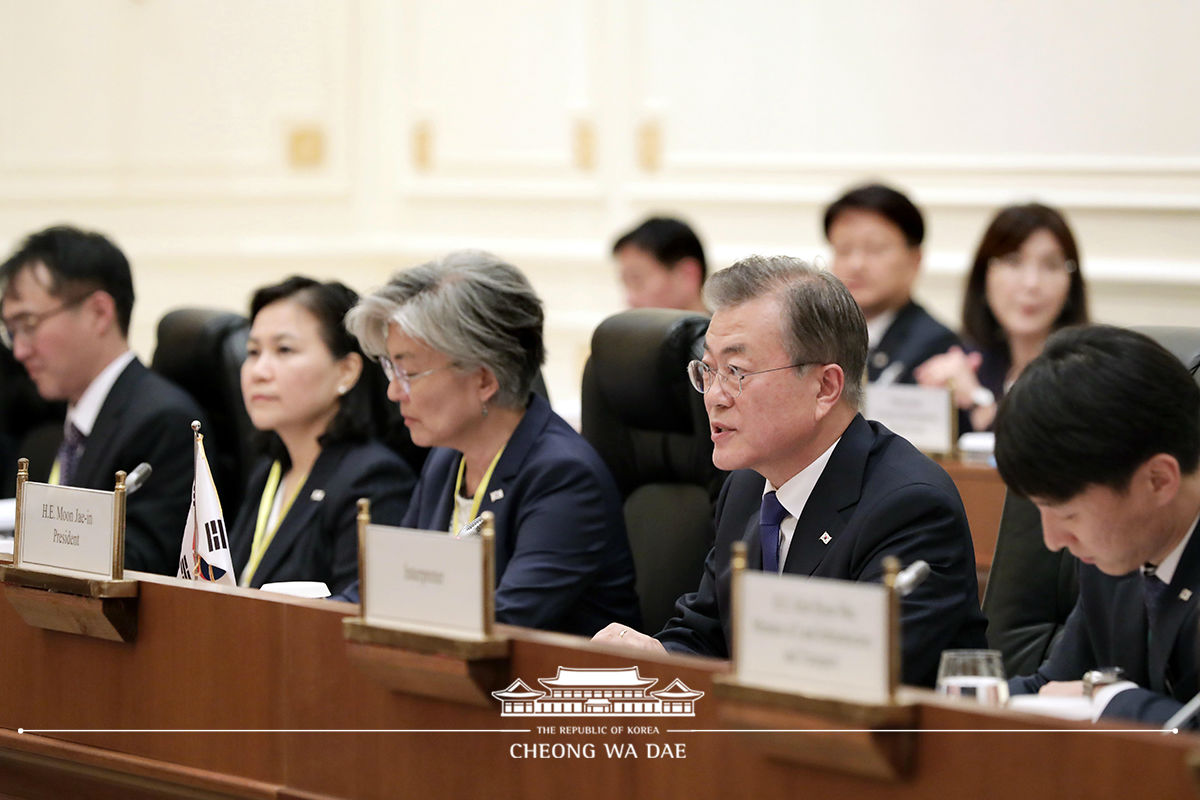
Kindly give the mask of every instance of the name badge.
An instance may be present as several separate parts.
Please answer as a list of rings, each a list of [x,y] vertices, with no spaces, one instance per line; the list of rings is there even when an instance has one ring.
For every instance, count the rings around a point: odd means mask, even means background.
[[[866,384],[863,413],[866,418],[878,421],[925,453],[939,455],[953,454],[956,440],[957,414],[949,389],[902,384],[880,385]]]
[[[114,492],[25,482],[20,523],[20,545],[17,549],[14,567],[112,579],[114,562]]]
[[[362,602],[364,620],[367,624],[428,633],[485,639],[485,594],[491,587],[485,587],[485,546],[482,537],[454,538],[441,533],[373,524],[367,524],[364,531]]]
[[[737,681],[770,689],[861,703],[883,704],[889,701],[889,591],[881,585],[745,570],[741,574],[734,624]]]

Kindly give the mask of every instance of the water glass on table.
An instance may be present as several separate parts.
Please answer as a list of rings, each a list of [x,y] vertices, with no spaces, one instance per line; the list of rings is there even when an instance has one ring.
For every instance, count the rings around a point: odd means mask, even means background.
[[[942,653],[938,672],[936,688],[939,693],[971,700],[987,705],[1002,706],[1007,703],[1009,695],[1000,652],[995,650],[947,650]]]

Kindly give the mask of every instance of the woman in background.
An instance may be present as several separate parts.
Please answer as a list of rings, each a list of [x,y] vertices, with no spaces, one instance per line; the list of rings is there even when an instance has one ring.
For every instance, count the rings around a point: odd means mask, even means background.
[[[361,301],[346,320],[367,353],[378,355],[389,380],[388,397],[397,403],[415,444],[431,447],[403,526],[456,533],[486,510],[495,513],[496,592],[495,617],[500,622],[591,636],[614,618],[636,628],[640,616],[634,586],[634,571],[618,490],[604,463],[588,443],[531,390],[544,359],[542,303],[518,269],[485,252],[465,251],[396,274],[386,286]]]
[[[339,282],[321,283],[305,277],[291,277],[279,284],[258,289],[250,304],[251,328],[240,378],[245,404],[253,425],[265,434],[265,456],[252,472],[245,500],[231,532],[231,551],[240,586],[260,587],[265,583],[287,581],[321,581],[335,594],[355,582],[358,575],[357,499],[369,498],[373,521],[396,525],[404,515],[414,483],[414,473],[398,455],[373,439],[371,404],[380,387],[364,376],[364,356],[342,322],[358,295]]]
[[[1003,208],[988,226],[975,255],[964,299],[963,336],[969,350],[953,347],[947,353],[930,358],[914,372],[917,382],[929,386],[953,386],[955,400],[974,430],[989,430],[994,420],[998,400],[1024,369],[1041,351],[1049,335],[1060,328],[1088,322],[1086,291],[1076,240],[1061,213],[1045,205],[1032,203]]]

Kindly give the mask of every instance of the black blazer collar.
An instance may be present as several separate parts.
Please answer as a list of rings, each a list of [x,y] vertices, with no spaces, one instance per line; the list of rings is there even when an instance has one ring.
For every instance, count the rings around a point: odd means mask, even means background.
[[[311,525],[317,524],[316,519],[323,506],[326,487],[336,474],[348,447],[344,443],[323,447],[313,467],[287,513],[281,521],[272,540],[255,572],[254,585],[258,586],[280,565],[284,562],[293,545]],[[247,502],[251,503],[256,511],[258,506],[257,498],[247,498]]]
[[[505,502],[528,456],[549,423],[553,412],[548,402],[541,396],[533,394],[524,415],[507,443],[493,472],[478,512],[489,510],[494,512],[498,520],[502,518],[501,507]],[[440,492],[437,511],[433,516],[430,525],[431,529],[440,531],[448,528],[453,512],[458,466],[462,457],[460,452],[445,476],[445,483]]]
[[[1200,524],[1195,528],[1177,566],[1162,602],[1162,607],[1159,611],[1158,630],[1152,633],[1148,655],[1149,673],[1153,680],[1166,674],[1166,665],[1185,620],[1190,617],[1198,602],[1197,594],[1200,588],[1196,583],[1200,577]],[[1163,686],[1155,686],[1156,691],[1165,691]]]
[[[82,486],[112,490],[115,480],[115,474],[104,475],[100,472],[109,462],[111,451],[119,442],[122,421],[130,406],[136,400],[137,388],[149,370],[135,357],[118,376],[102,404],[91,433],[88,437],[77,470],[75,483]],[[130,472],[137,464],[129,464],[116,467]]]
[[[859,503],[867,459],[874,441],[873,431],[861,414],[857,414],[843,433],[813,490],[798,520],[784,567],[785,572],[806,575],[813,574],[844,528],[846,516],[841,513]],[[827,533],[829,541],[822,541]]]

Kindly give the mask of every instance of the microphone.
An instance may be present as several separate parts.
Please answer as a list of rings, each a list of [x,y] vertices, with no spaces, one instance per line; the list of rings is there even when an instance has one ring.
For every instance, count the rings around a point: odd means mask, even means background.
[[[1191,720],[1200,709],[1200,693],[1198,693],[1163,725],[1161,730],[1165,732],[1177,732],[1180,727]]]
[[[482,515],[472,520],[463,526],[454,536],[455,539],[462,539],[479,535],[483,526],[484,518]]]
[[[143,486],[152,473],[152,469],[149,463],[143,462],[135,467],[128,475],[126,479],[126,496],[131,495]]]
[[[895,588],[901,597],[907,596],[921,584],[931,573],[931,568],[925,560],[917,560],[898,573],[895,582]]]

